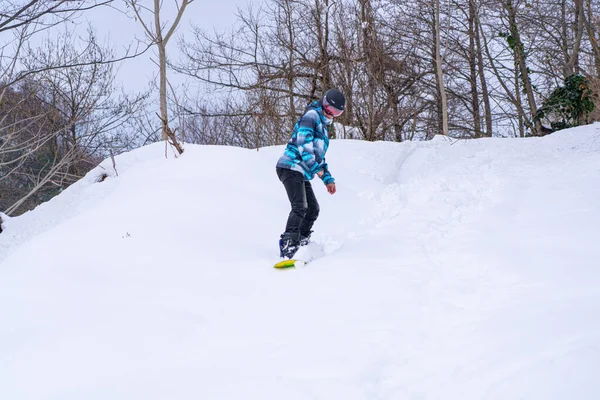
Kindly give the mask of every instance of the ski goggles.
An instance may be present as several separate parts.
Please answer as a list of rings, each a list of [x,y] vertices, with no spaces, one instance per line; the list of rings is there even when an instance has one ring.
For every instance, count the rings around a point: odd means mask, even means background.
[[[324,97],[322,101],[323,107],[324,112],[329,115],[333,117],[337,117],[341,115],[344,111],[343,109],[340,110],[328,102],[326,98]]]
[[[330,105],[324,105],[323,107],[326,114],[327,114],[333,117],[337,117],[341,115],[344,111],[345,110],[339,110],[334,107]]]

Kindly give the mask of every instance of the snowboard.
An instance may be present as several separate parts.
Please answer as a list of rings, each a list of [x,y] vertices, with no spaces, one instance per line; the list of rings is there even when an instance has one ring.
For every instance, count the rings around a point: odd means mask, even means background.
[[[287,259],[282,261],[278,262],[274,265],[274,268],[281,269],[289,268],[302,267],[306,264],[304,261],[300,260],[291,259]]]
[[[324,250],[323,246],[315,242],[311,242],[306,245],[301,247],[292,259],[285,259],[281,260],[274,265],[274,268],[280,269],[293,268],[301,268],[310,262],[317,258],[324,256]]]

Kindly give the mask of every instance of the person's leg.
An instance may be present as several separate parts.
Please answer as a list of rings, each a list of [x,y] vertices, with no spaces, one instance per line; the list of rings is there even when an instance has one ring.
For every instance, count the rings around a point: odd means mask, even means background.
[[[285,234],[296,235],[297,237],[300,233],[300,228],[307,212],[308,206],[304,178],[303,174],[299,172],[282,168],[278,168],[277,170],[280,181],[283,183],[291,205],[291,208],[286,225]]]
[[[320,208],[310,182],[308,181],[304,181],[307,204],[308,207],[304,218],[302,223],[300,227],[300,232],[301,242],[304,238],[306,243],[302,243],[306,245],[308,241],[312,232],[311,230],[319,214]]]
[[[304,182],[304,177],[302,173],[284,168],[277,168],[277,173],[280,180],[283,183],[291,205],[291,210],[288,217],[285,231],[281,236],[280,244],[281,256],[291,258],[298,248],[300,237],[300,227],[305,217],[308,207]]]

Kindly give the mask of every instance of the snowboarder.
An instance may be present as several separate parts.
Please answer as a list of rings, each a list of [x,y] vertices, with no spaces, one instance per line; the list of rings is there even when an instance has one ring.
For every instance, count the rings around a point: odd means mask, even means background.
[[[292,258],[300,246],[308,244],[312,231],[312,227],[319,214],[319,205],[313,191],[310,181],[316,175],[322,180],[330,194],[335,194],[336,190],[335,181],[328,169],[325,157],[329,144],[328,127],[334,119],[343,113],[345,105],[345,98],[342,92],[336,89],[328,89],[321,100],[315,101],[308,105],[304,113],[295,124],[291,138],[286,147],[284,153],[277,162],[276,170],[279,180],[283,183],[291,205],[291,211],[288,218],[285,231],[279,239],[280,257]]]

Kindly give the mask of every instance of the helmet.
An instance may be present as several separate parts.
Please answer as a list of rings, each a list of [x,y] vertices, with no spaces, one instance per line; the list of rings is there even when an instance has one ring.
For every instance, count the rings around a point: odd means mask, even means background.
[[[334,117],[338,117],[344,112],[345,104],[345,97],[342,92],[337,89],[328,89],[324,95],[322,100],[323,106],[324,111],[328,114]]]

